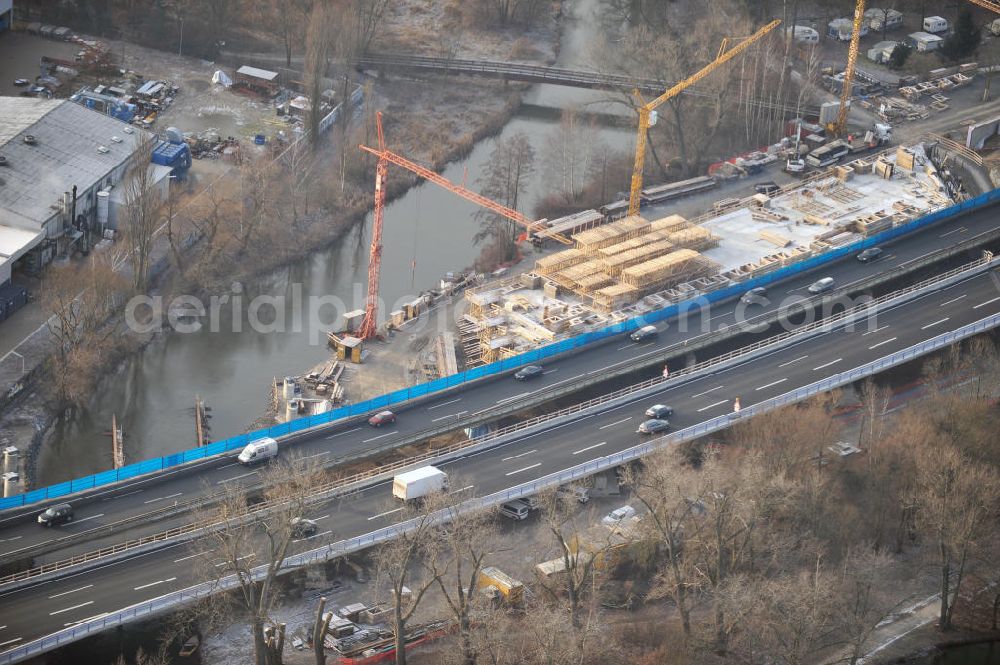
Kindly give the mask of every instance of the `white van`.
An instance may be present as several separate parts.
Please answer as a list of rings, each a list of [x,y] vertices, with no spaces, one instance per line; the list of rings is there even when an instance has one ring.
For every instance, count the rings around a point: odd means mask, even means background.
[[[923,28],[925,32],[932,33],[937,33],[946,32],[949,27],[948,21],[940,16],[931,16],[929,17],[925,17],[923,21]]]
[[[516,521],[520,521],[526,519],[529,515],[529,506],[520,500],[515,500],[502,504],[499,510],[500,514]]]
[[[277,456],[278,452],[278,444],[276,440],[268,437],[249,442],[237,458],[239,462],[245,465],[250,465],[271,459]]]

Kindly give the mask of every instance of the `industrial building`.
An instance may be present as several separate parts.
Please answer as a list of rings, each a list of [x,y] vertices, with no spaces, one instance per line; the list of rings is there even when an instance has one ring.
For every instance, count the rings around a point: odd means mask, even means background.
[[[84,239],[85,230],[101,235],[107,227],[111,194],[124,176],[138,138],[147,133],[67,100],[53,100],[19,97],[0,97],[0,286],[8,284],[15,269],[35,274],[57,255],[65,255]],[[152,175],[160,196],[165,197],[171,167],[154,165]]]
[[[461,328],[469,365],[493,362],[557,340],[595,330],[760,276],[909,222],[952,201],[921,144],[908,148],[900,147],[816,172],[800,183],[771,193],[718,201],[711,212],[690,220],[676,214],[652,221],[638,215],[572,234],[573,246],[539,259],[531,272],[466,290],[469,311]]]

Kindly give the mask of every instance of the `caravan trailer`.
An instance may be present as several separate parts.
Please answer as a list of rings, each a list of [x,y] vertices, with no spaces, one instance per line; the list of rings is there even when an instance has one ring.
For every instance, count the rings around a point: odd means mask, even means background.
[[[840,18],[832,20],[828,24],[827,35],[840,41],[847,42],[852,39],[853,31],[853,20],[846,18]],[[869,29],[868,25],[864,21],[861,25],[860,36],[863,37],[867,36]]]
[[[865,12],[865,16],[867,23],[871,30],[878,32],[892,30],[901,27],[903,23],[903,14],[895,9],[888,9],[870,8]]]
[[[796,42],[805,44],[814,45],[819,43],[819,33],[813,28],[806,26],[797,25],[793,28],[789,28],[786,33],[793,36],[793,38]]]
[[[937,33],[947,32],[949,28],[949,25],[947,20],[939,16],[930,16],[923,19],[923,31],[934,34]]]

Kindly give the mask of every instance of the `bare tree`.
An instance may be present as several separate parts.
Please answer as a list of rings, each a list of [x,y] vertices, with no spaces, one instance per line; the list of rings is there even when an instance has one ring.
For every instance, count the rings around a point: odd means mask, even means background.
[[[499,544],[496,526],[496,511],[486,510],[460,512],[455,505],[446,509],[451,513],[447,524],[441,527],[437,538],[428,543],[425,566],[431,579],[436,582],[457,625],[461,644],[462,662],[466,665],[477,665],[477,647],[472,624],[476,603],[480,574],[488,557],[495,552]]]
[[[822,569],[817,558],[814,569],[761,581],[743,599],[752,605],[735,650],[738,656],[747,657],[752,653],[753,662],[768,662],[783,665],[807,665],[816,662],[818,655],[839,641],[831,599],[835,581]]]
[[[973,462],[949,444],[927,436],[927,441],[916,449],[916,495],[918,503],[917,522],[931,539],[936,553],[934,558],[940,575],[940,609],[938,625],[944,632],[953,627],[954,602],[960,593],[970,560],[976,545],[986,534],[986,526],[995,515],[1000,488],[996,471]]]
[[[391,0],[350,0],[347,16],[347,24],[353,26],[353,33],[349,40],[349,52],[342,48],[339,53],[353,57],[366,53],[379,35],[385,23],[385,14]]]
[[[820,462],[827,447],[835,441],[840,427],[831,416],[831,407],[840,396],[834,392],[799,404],[760,415],[741,423],[731,431],[735,442],[745,448],[760,453],[759,461],[772,473],[793,478],[809,470],[811,464]]]
[[[285,153],[282,160],[285,166],[285,177],[287,181],[288,194],[292,210],[293,224],[298,224],[300,212],[309,215],[309,185],[312,180],[312,170],[314,166],[313,156],[302,141],[295,141]]]
[[[204,542],[199,545],[212,556],[202,558],[207,578],[220,583],[230,577],[235,578],[238,602],[252,633],[255,665],[280,665],[284,636],[284,624],[274,625],[271,613],[276,600],[275,586],[279,574],[283,572],[290,547],[299,536],[293,520],[304,516],[307,497],[319,478],[314,466],[293,460],[285,463],[273,463],[260,475],[264,486],[263,505],[249,505],[243,489],[237,484],[227,484],[220,502],[215,508],[202,510],[197,517],[205,524],[214,524]],[[209,605],[207,616],[218,620],[220,605]]]
[[[555,577],[555,582],[543,585],[550,597],[557,599],[565,593],[565,609],[575,630],[581,630],[585,625],[584,617],[585,603],[590,590],[590,601],[595,603],[600,584],[598,568],[609,564],[605,557],[608,553],[613,536],[610,531],[602,528],[594,529],[592,533],[599,533],[596,538],[586,538],[575,532],[573,520],[575,512],[574,502],[561,497],[555,492],[547,492],[540,495],[544,525],[558,549],[563,568],[560,575]]]
[[[865,648],[874,631],[883,620],[891,614],[897,603],[887,591],[888,574],[894,562],[890,555],[873,549],[868,543],[851,548],[841,564],[841,575],[833,602],[835,609],[833,615],[849,647],[849,665],[855,665],[865,654]]]
[[[326,597],[321,597],[317,609],[312,636],[314,657],[316,665],[326,665],[326,660],[324,640],[327,630],[332,619],[332,613],[328,613],[324,612],[327,601]]]
[[[310,103],[309,111],[306,117],[306,127],[309,141],[314,148],[319,145],[319,124],[322,117],[321,100],[330,54],[331,42],[334,31],[333,23],[334,17],[333,9],[324,0],[318,0],[313,3],[306,36],[305,75],[305,90]]]
[[[878,445],[884,435],[886,424],[885,420],[892,395],[891,389],[887,386],[881,386],[872,379],[868,379],[862,385],[861,391],[862,421],[861,429],[862,447],[867,449],[869,467],[877,463],[879,454]]]
[[[607,148],[594,139],[594,126],[582,122],[576,109],[566,109],[562,111],[559,128],[550,133],[546,141],[543,161],[554,195],[559,197],[568,206],[579,203],[583,197],[587,183],[599,174],[595,157],[605,152]]]
[[[534,151],[527,136],[521,132],[497,141],[485,171],[479,180],[481,192],[484,196],[515,210],[519,209],[520,200],[527,188],[534,171]],[[519,228],[515,222],[491,211],[482,210],[476,214],[481,221],[481,230],[473,237],[476,244],[488,241],[494,250],[496,262],[500,263],[513,259],[516,253],[516,245]]]
[[[727,583],[730,577],[753,565],[759,520],[767,502],[764,496],[769,488],[767,476],[756,457],[751,455],[735,461],[723,458],[717,454],[707,458],[696,476],[698,487],[695,493],[700,497],[704,528],[696,531],[694,537],[690,538],[691,555],[696,559],[694,570],[702,579],[701,586],[712,593],[715,627],[715,648],[721,653],[726,650],[729,628],[725,615],[725,604],[717,591]]]
[[[483,22],[497,24],[502,27],[506,27],[512,24],[517,23],[527,26],[533,24],[543,12],[546,3],[542,0],[475,0],[467,7],[475,14],[477,19]]]
[[[132,271],[133,287],[136,293],[145,293],[147,288],[149,265],[154,243],[156,227],[158,219],[156,212],[160,204],[153,180],[152,155],[155,139],[149,134],[136,135],[136,147],[130,159],[124,185],[124,217],[122,225],[124,240],[128,248]]]
[[[649,514],[642,520],[645,527],[662,549],[664,558],[663,568],[658,578],[659,585],[650,593],[650,598],[666,595],[672,599],[679,615],[685,636],[691,636],[691,611],[690,593],[698,585],[698,576],[687,542],[696,540],[704,525],[700,519],[704,511],[705,488],[700,486],[690,469],[686,468],[677,449],[670,449],[648,457],[643,471],[627,470],[625,483],[632,488],[636,498],[647,508]]]
[[[437,582],[433,573],[417,579],[414,575],[416,567],[420,567],[435,535],[436,522],[433,516],[436,508],[444,503],[442,497],[426,497],[422,506],[406,505],[399,515],[400,527],[395,537],[378,548],[374,554],[377,576],[389,582],[393,614],[391,625],[395,642],[395,661],[397,665],[406,665],[406,634],[408,622],[413,617],[425,595]]]
[[[257,232],[266,227],[266,222],[274,211],[274,195],[273,190],[275,167],[271,160],[263,158],[243,160],[240,171],[242,182],[243,213],[240,218],[239,241],[239,252],[246,250],[251,240],[256,239]]]
[[[42,303],[51,315],[47,322],[54,353],[50,376],[57,402],[63,406],[74,406],[82,403],[92,395],[92,387],[104,362],[114,353],[117,346],[114,342],[119,329],[112,320],[113,314],[121,304],[128,289],[127,281],[112,267],[112,256],[108,253],[94,253],[85,264],[49,268],[43,278]]]

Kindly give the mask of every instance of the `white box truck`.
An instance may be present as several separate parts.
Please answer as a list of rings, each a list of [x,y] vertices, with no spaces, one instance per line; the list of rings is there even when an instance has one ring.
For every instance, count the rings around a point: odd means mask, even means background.
[[[448,486],[448,479],[446,473],[433,466],[426,466],[394,476],[393,485],[393,496],[404,501],[409,501],[421,498],[432,493],[446,490]]]

